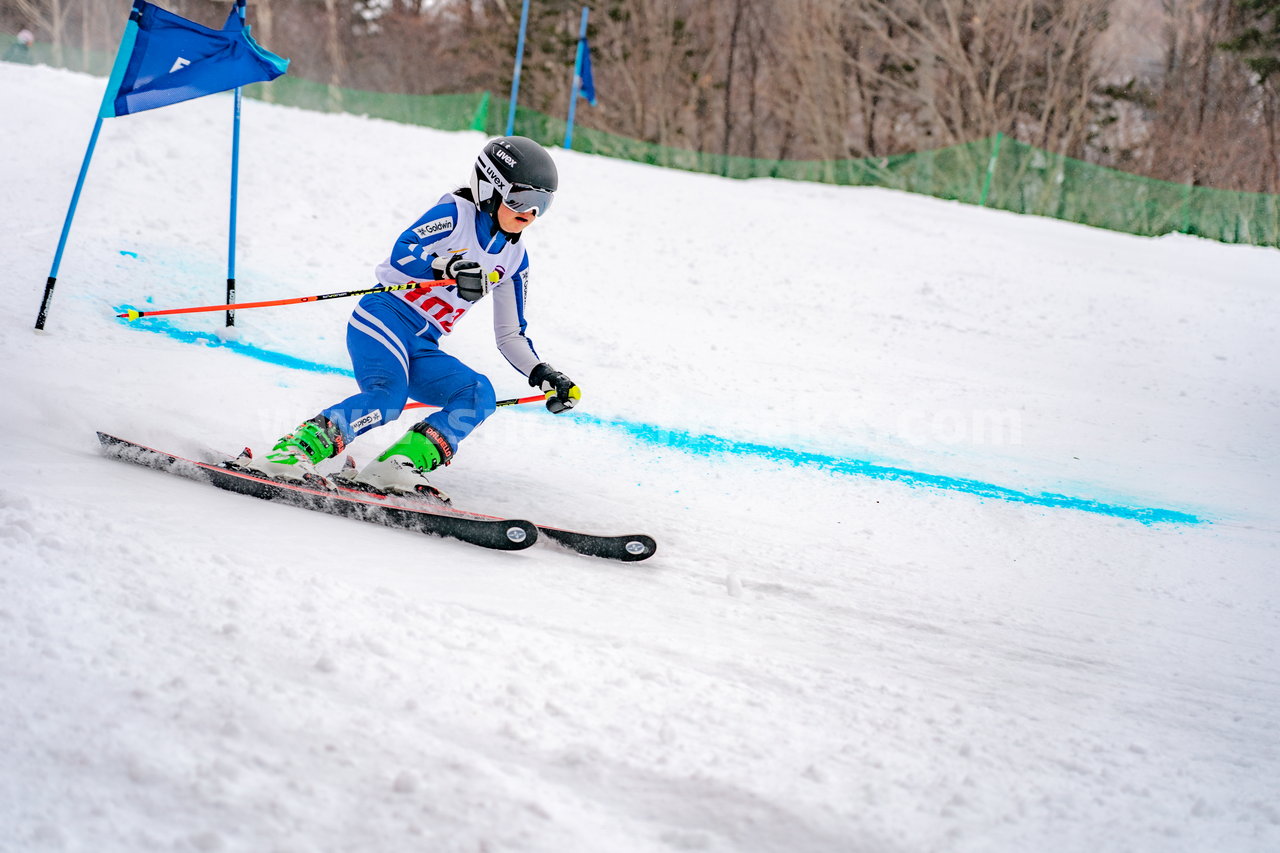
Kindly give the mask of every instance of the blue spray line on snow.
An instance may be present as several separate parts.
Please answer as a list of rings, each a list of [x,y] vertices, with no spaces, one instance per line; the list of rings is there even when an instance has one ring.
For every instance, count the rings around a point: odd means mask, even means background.
[[[1159,508],[1122,505],[1052,493],[1030,493],[976,480],[932,474],[850,458],[678,430],[622,420],[608,420],[584,413],[575,413],[575,420],[624,432],[637,441],[678,450],[701,456],[727,455],[756,458],[779,464],[818,469],[835,473],[898,482],[913,486],[958,492],[977,497],[1052,508],[1077,510],[1150,524],[1162,523],[1183,524],[1203,524],[1207,520],[1185,512]]]
[[[312,361],[266,349],[232,339],[225,339],[216,333],[181,329],[165,320],[145,317],[135,321],[120,319],[121,323],[133,329],[162,334],[180,342],[215,347],[222,347],[254,359],[288,368],[318,373],[340,375],[354,378],[354,372],[348,368],[343,368]],[[125,305],[113,309],[118,313],[124,313],[135,306]]]
[[[1057,509],[1069,509],[1134,521],[1144,524],[1202,524],[1208,520],[1192,514],[1175,510],[1110,503],[1060,494],[1025,492],[981,481],[927,473],[862,460],[673,429],[626,420],[605,419],[583,412],[575,412],[573,422],[623,432],[637,442],[665,447],[700,456],[734,456],[759,459],[778,464],[822,470],[834,473],[897,482],[912,486],[963,493],[976,497]],[[352,370],[307,360],[232,340],[225,340],[214,333],[184,330],[158,318],[144,318],[131,322],[120,320],[131,328],[162,334],[182,342],[227,348],[242,355],[292,369],[354,377]],[[122,313],[132,306],[123,306],[115,310]]]

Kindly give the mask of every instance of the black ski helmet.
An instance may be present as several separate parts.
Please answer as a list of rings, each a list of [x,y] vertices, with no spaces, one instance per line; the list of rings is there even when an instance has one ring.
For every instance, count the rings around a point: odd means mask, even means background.
[[[498,207],[503,202],[516,211],[535,209],[538,215],[545,214],[558,187],[558,173],[553,160],[546,150],[534,140],[519,136],[507,136],[491,140],[483,148],[475,163],[470,182],[473,200],[478,208],[496,219]]]

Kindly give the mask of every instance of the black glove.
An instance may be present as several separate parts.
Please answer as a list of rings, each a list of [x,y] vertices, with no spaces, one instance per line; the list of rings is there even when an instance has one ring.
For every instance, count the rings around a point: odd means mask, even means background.
[[[477,262],[465,260],[460,253],[446,257],[438,257],[431,265],[441,272],[443,278],[454,280],[458,294],[464,299],[473,303],[483,298],[490,290],[481,267]]]
[[[557,371],[546,363],[539,363],[529,374],[529,385],[543,391],[546,397],[546,406],[549,411],[557,413],[573,408],[581,397],[581,390],[566,375]]]

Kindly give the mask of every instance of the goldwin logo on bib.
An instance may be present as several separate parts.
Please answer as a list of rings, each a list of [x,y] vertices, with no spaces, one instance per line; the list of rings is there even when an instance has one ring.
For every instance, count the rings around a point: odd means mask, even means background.
[[[423,238],[449,230],[453,228],[453,222],[452,218],[445,218],[421,225],[415,228],[414,232],[418,237]]]
[[[382,421],[382,415],[380,411],[375,410],[354,421],[350,425],[352,431],[357,432],[369,426],[377,424]]]

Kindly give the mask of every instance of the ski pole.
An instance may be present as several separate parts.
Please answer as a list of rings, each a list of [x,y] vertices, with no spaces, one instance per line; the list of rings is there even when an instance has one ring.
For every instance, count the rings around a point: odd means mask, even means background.
[[[544,402],[546,399],[545,395],[536,395],[520,398],[514,398],[496,401],[496,405],[499,407],[511,406],[539,402]],[[419,402],[410,402],[404,406],[404,409],[423,408],[440,408]]]
[[[166,315],[243,309],[287,305],[393,291],[418,289],[427,290],[437,287],[455,284],[453,278],[426,282],[413,281],[400,285],[383,285],[366,289],[292,298],[246,303],[216,305],[149,311],[128,310],[115,316],[132,321],[144,317]]]

